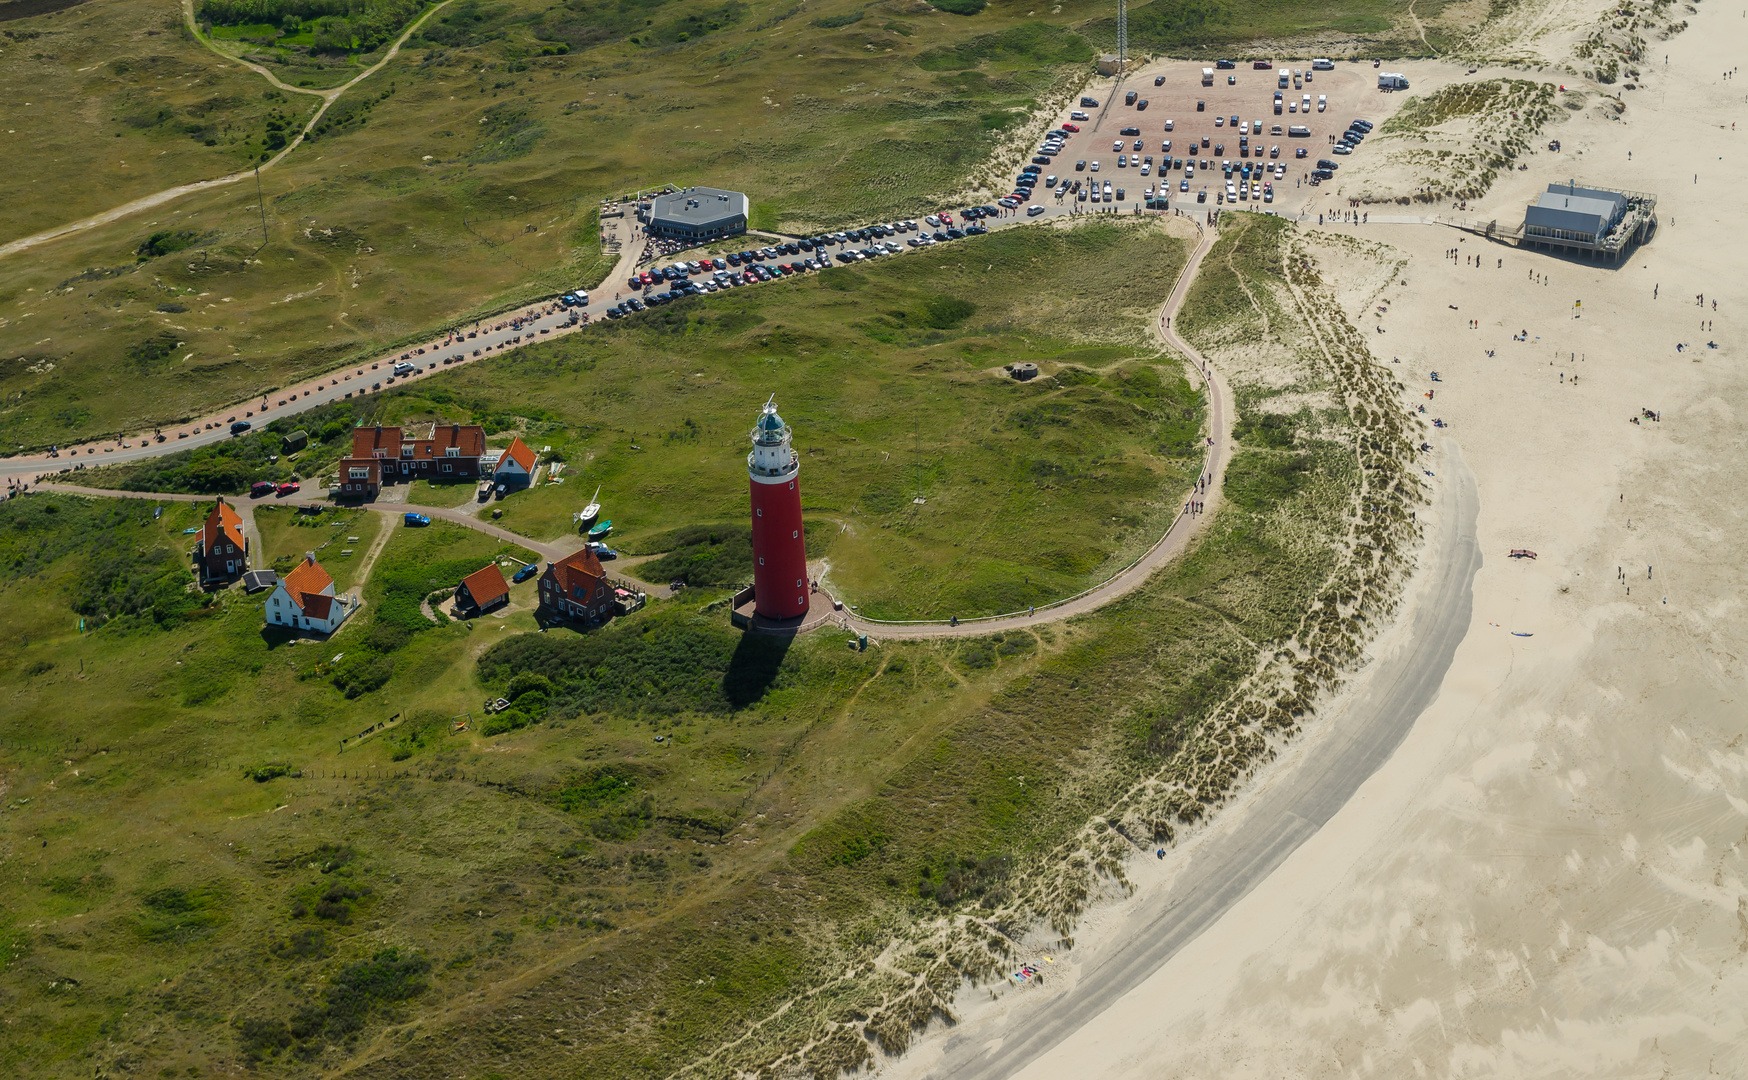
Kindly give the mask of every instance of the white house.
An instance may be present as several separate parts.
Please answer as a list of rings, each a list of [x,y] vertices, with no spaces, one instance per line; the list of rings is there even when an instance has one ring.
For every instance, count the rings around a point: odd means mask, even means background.
[[[527,487],[532,481],[537,459],[534,452],[519,439],[515,438],[512,443],[503,453],[494,470],[494,483],[507,488]]]
[[[336,596],[333,580],[314,558],[313,554],[308,554],[302,562],[281,579],[264,606],[268,625],[277,625],[324,634],[332,634],[346,619],[354,608],[344,597]]]

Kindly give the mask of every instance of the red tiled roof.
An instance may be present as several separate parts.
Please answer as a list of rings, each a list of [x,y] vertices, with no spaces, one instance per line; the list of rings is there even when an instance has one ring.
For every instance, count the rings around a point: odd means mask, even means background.
[[[606,574],[594,552],[589,548],[585,547],[568,556],[550,564],[549,570],[567,597],[576,598],[576,589],[581,589],[584,596],[588,596],[594,584],[605,579]]]
[[[430,441],[433,447],[432,453],[438,456],[445,456],[446,449],[452,446],[459,448],[460,455],[464,457],[480,457],[484,452],[485,435],[483,427],[477,425],[439,424],[435,429]]]
[[[509,587],[497,563],[493,562],[466,577],[460,585],[466,587],[474,605],[483,610],[508,594]]]
[[[479,458],[485,453],[485,432],[480,425],[447,424],[439,422],[420,426],[416,433],[397,426],[391,427],[382,426],[362,427],[354,429],[352,458],[384,457],[397,460],[402,458],[402,446],[411,446],[413,459],[429,459],[446,456],[449,447],[455,447],[461,457]]]
[[[234,543],[240,552],[246,547],[242,520],[235,510],[220,497],[206,520],[201,536],[201,550],[204,555],[210,553],[214,545],[222,536]]]
[[[503,453],[499,460],[498,467],[502,468],[506,460],[514,461],[518,465],[526,472],[532,474],[537,460],[535,453],[518,438],[513,439],[512,443]]]
[[[383,451],[389,458],[398,457],[401,440],[401,428],[397,427],[368,426],[355,428],[353,435],[353,445],[352,458],[373,458],[377,450]]]
[[[325,596],[324,591],[333,585],[332,579],[312,556],[307,556],[300,564],[284,576],[281,583],[292,600],[307,616],[314,618],[326,618],[331,597]]]

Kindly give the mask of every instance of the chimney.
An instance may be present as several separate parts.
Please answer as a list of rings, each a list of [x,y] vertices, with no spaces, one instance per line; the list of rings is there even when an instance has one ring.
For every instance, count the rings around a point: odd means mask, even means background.
[[[314,551],[306,551],[306,564],[310,565],[314,565],[315,562]]]

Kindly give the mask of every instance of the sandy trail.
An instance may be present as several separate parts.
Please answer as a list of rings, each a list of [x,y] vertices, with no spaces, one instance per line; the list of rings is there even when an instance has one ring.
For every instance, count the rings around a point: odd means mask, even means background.
[[[1388,224],[1303,230],[1347,234],[1362,246],[1317,242],[1344,311],[1370,333],[1380,362],[1400,357],[1405,405],[1444,419],[1475,476],[1481,504],[1475,532],[1486,562],[1475,576],[1473,612],[1434,702],[1353,798],[1220,919],[1049,1051],[1027,1058],[1013,1076],[1126,1078],[1492,1076],[1597,1077],[1748,1075],[1748,866],[1748,751],[1742,705],[1748,610],[1741,584],[1740,492],[1748,471],[1737,415],[1748,384],[1736,360],[1748,344],[1733,316],[1742,302],[1742,248],[1722,239],[1748,231],[1732,169],[1745,102],[1733,78],[1741,16],[1702,7],[1687,32],[1664,44],[1621,120],[1577,113],[1552,133],[1566,148],[1501,179],[1474,214],[1515,222],[1536,189],[1567,177],[1658,194],[1664,227],[1617,268],[1515,249],[1440,229]],[[956,1039],[1006,1054],[1038,1024],[1020,992],[969,1010],[955,1034],[934,1036],[890,1074],[963,1075],[929,1068]],[[1090,919],[1079,948],[1150,949],[1149,929],[1110,914]],[[1170,894],[1200,856],[1175,854],[1141,888]],[[1406,284],[1361,286],[1367,265],[1402,257]],[[1415,88],[1462,76],[1422,64]],[[1350,709],[1372,675],[1365,671],[1336,710]],[[1266,814],[1260,795],[1225,813]],[[1503,557],[1517,547],[1537,551],[1535,560]]]
[[[255,71],[280,91],[322,98],[322,104],[300,132],[278,153],[255,169],[244,170],[222,177],[180,185],[142,197],[94,215],[0,245],[0,259],[65,236],[89,230],[159,206],[194,193],[243,181],[277,165],[299,147],[332,105],[347,90],[379,71],[397,55],[405,41],[450,0],[441,0],[409,25],[378,62],[340,86],[325,91],[286,85],[265,68],[224,52],[197,32],[194,21],[193,0],[183,0],[184,21],[190,33],[207,48],[225,61]]]

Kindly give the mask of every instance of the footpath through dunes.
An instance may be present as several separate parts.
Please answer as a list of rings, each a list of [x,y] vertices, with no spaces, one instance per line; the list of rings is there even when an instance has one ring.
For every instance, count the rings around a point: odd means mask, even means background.
[[[277,165],[298,148],[331,107],[346,91],[379,71],[397,56],[406,40],[451,0],[442,0],[428,8],[408,25],[377,62],[340,86],[324,90],[287,85],[264,67],[224,52],[200,33],[195,21],[193,0],[182,0],[183,18],[187,32],[224,61],[256,72],[281,92],[318,97],[323,102],[306,124],[284,148],[259,166],[220,177],[178,185],[128,202],[80,220],[58,226],[0,245],[1,259],[66,236],[96,228],[163,205],[190,194],[243,181]]]

